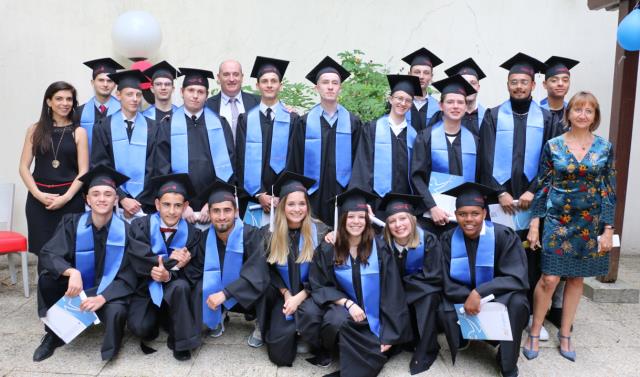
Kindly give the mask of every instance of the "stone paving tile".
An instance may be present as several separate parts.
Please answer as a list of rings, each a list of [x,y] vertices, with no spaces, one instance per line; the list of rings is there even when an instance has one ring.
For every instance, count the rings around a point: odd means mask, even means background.
[[[7,374],[7,377],[80,377],[95,376],[91,374],[79,374],[57,373],[35,372],[31,371],[13,370]]]
[[[189,373],[189,376],[205,376],[228,377],[251,376],[276,376],[278,368],[268,360],[266,349],[262,348],[254,350],[244,345],[220,345],[208,344],[202,346],[196,359]]]

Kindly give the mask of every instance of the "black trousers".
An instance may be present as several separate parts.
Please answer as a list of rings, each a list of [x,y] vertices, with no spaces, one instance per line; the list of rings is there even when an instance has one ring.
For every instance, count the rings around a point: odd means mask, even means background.
[[[103,360],[109,360],[116,356],[121,345],[125,324],[127,317],[128,303],[128,299],[117,299],[105,303],[101,309],[96,312],[97,316],[104,325],[105,329],[105,333],[101,350],[101,355]],[[68,277],[61,276],[60,278],[56,279],[48,273],[44,273],[39,276],[38,292],[41,303],[44,307],[39,308],[39,313],[42,318],[46,314],[46,310],[52,306],[63,296],[67,289],[68,285]],[[45,326],[45,330],[55,336],[51,329]]]
[[[169,335],[167,342],[168,348],[181,351],[194,349],[201,344],[199,329],[195,325],[195,317],[191,303],[191,289],[188,281],[181,279],[175,279],[163,284],[163,298],[161,306],[157,307],[152,301],[147,290],[146,295],[134,294],[131,298],[127,321],[127,328],[135,335],[146,340],[154,339],[158,336],[161,319],[166,318]]]
[[[440,348],[437,341],[437,324],[438,310],[441,300],[440,292],[436,292],[425,296],[411,304],[410,305],[410,311],[414,328],[414,334],[417,338],[415,344],[416,348],[410,363],[410,370],[411,374],[417,374],[429,369],[436,359]]]

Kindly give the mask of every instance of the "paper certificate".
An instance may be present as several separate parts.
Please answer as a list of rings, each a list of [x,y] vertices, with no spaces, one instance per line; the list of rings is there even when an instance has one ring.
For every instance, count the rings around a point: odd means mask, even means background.
[[[464,339],[481,340],[500,340],[511,341],[513,340],[509,318],[506,306],[504,304],[496,302],[488,302],[481,305],[481,311],[476,315],[468,315],[461,312],[461,308],[465,305],[461,304],[454,304],[458,318],[458,322],[460,326],[462,335]]]
[[[433,194],[440,194],[451,189],[461,185],[461,184],[465,183],[464,177],[460,176],[437,172],[431,172],[429,184],[429,191]]]
[[[501,206],[498,204],[490,204],[489,207],[489,211],[491,222],[507,226],[516,231],[528,229],[531,219],[531,210],[517,210],[515,214],[512,215],[505,213]]]
[[[244,219],[244,223],[257,227],[261,227],[270,224],[270,216],[268,213],[264,212],[261,205],[250,202],[247,208]]]
[[[64,296],[53,305],[47,312],[46,317],[40,319],[66,343],[70,342],[87,328],[93,324],[99,324],[100,322],[96,314],[90,311],[82,311],[80,308],[81,301],[88,298],[83,290],[79,296],[73,297]]]

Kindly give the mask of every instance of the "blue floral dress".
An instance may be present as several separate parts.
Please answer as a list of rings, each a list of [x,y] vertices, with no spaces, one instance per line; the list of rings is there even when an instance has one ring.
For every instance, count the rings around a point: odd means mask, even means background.
[[[538,175],[538,189],[532,204],[533,217],[545,217],[542,239],[542,272],[550,275],[574,277],[599,276],[608,274],[608,253],[598,252],[597,238],[602,232],[604,225],[613,225],[615,210],[615,171],[612,144],[601,137],[595,136],[593,143],[583,159],[578,162],[565,143],[565,137],[562,135],[549,140],[544,147]]]

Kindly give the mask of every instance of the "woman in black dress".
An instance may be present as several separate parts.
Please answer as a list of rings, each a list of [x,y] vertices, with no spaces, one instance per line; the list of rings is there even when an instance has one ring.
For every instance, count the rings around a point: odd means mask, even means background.
[[[26,203],[26,212],[28,232],[29,251],[37,255],[42,247],[52,235],[62,216],[67,213],[83,212],[84,202],[79,191],[83,183],[76,179],[87,172],[89,163],[87,134],[84,129],[73,123],[73,112],[77,105],[75,87],[65,82],[59,81],[51,84],[45,92],[39,121],[28,128],[20,160],[19,171],[22,179],[29,192]],[[32,173],[30,168],[35,157],[35,165]],[[39,274],[41,269],[38,263]]]

